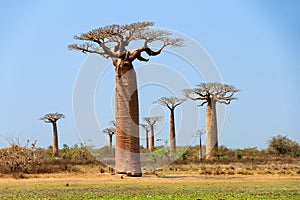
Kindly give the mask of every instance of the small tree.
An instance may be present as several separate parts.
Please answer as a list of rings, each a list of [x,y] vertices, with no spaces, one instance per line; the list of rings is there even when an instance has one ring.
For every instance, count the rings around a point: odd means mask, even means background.
[[[150,126],[147,124],[141,124],[141,128],[142,126],[145,130],[146,135],[145,133],[146,141],[146,147],[145,145],[147,152],[149,149],[149,138],[148,134],[150,130]]]
[[[155,103],[156,103],[163,106],[167,107],[170,111],[170,152],[176,152],[176,144],[175,127],[175,122],[174,111],[176,107],[183,103],[186,99],[184,98],[171,97],[167,98],[168,97],[163,97],[154,102]]]
[[[115,68],[116,88],[115,96],[116,108],[116,147],[115,162],[116,172],[122,174],[126,174],[129,176],[142,176],[140,161],[139,128],[138,86],[137,88],[136,74],[132,63],[136,60],[146,62],[150,59],[142,57],[143,52],[149,56],[158,56],[166,46],[182,46],[182,39],[178,38],[171,38],[171,33],[166,31],[152,30],[148,29],[155,24],[151,22],[143,22],[126,25],[120,25],[114,24],[109,26],[98,28],[74,37],[75,40],[84,41],[80,44],[72,44],[68,46],[69,49],[78,50],[84,53],[88,53],[97,54],[106,58],[110,58]],[[128,48],[129,44],[135,41],[140,41],[144,43],[141,46],[131,51]],[[153,51],[149,46],[149,44],[156,41],[160,42],[161,46],[157,51]]]
[[[52,113],[46,114],[42,117],[40,119],[47,123],[51,123],[53,127],[53,135],[52,154],[53,156],[57,157],[59,156],[58,139],[57,122],[60,119],[65,117],[64,115],[57,112],[56,113]]]
[[[157,122],[158,121],[162,118],[158,116],[154,116],[156,117],[145,117],[144,120],[150,127],[150,152],[153,152],[154,148],[154,127]]]
[[[289,139],[285,136],[278,135],[271,138],[271,140],[269,140],[268,151],[270,154],[281,155],[292,155],[294,156],[300,153],[300,145],[296,142]]]
[[[205,133],[204,130],[200,129],[202,130],[198,130],[195,134],[196,137],[199,137],[199,160],[202,161],[203,160],[202,149],[202,135]]]
[[[103,133],[108,135],[109,137],[109,147],[112,148],[112,138],[116,131],[115,128],[114,128],[110,127],[112,128],[107,128],[103,130]]]
[[[108,123],[111,125],[115,128],[116,126],[116,121],[115,120],[112,120]]]
[[[233,86],[219,83],[215,82],[209,83],[202,83],[198,85],[197,84],[198,88],[184,90],[185,96],[190,99],[195,101],[199,100],[203,102],[198,106],[202,106],[207,104],[206,115],[206,159],[210,158],[213,151],[217,149],[218,145],[218,135],[217,124],[216,107],[216,103],[230,104],[232,100],[238,99],[232,96],[238,91],[240,91]]]

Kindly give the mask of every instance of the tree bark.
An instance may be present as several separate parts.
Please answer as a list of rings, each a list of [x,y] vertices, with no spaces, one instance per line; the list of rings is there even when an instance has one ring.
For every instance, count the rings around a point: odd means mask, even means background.
[[[150,125],[150,152],[153,152],[154,148],[154,125]]]
[[[115,167],[116,173],[122,174],[126,174],[129,176],[142,176],[140,158],[139,129],[139,116],[138,99],[138,95],[136,77],[135,71],[131,63],[121,61],[121,63],[114,63],[116,67],[116,132],[116,144],[115,163]]]
[[[58,141],[57,125],[56,122],[54,122],[52,123],[53,127],[53,143],[52,147],[53,146],[52,148],[53,152],[52,151],[52,156],[57,157],[59,156]]]
[[[109,144],[111,150],[112,148],[112,139],[113,135],[111,134],[109,134]]]
[[[175,129],[174,111],[174,109],[170,109],[170,152],[173,153],[171,152],[176,152],[176,144]]]
[[[210,159],[213,153],[213,149],[214,151],[218,146],[218,140],[217,125],[216,106],[216,100],[212,98],[210,98],[208,102],[207,108],[206,111],[206,153],[206,159]]]
[[[148,133],[150,131],[146,130],[146,149],[148,152],[149,148],[149,139],[148,136],[149,138]]]

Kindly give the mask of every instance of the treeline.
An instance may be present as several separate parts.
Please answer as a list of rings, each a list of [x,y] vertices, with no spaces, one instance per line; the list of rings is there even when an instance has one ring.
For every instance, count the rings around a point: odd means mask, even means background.
[[[114,147],[106,146],[99,149],[95,149],[82,144],[71,146],[64,144],[59,153],[60,157],[53,157],[52,146],[48,148],[40,148],[36,147],[36,142],[30,143],[29,141],[24,146],[13,144],[9,147],[0,149],[0,174],[13,174],[14,177],[22,176],[22,174],[48,173],[67,172],[80,172],[75,166],[78,165],[86,165],[90,164],[102,166],[105,166],[100,162],[106,159],[106,161],[112,161],[108,164],[114,165]],[[156,162],[156,160],[163,160],[171,162],[183,163],[214,162],[245,162],[249,161],[254,162],[260,162],[275,159],[298,159],[300,156],[300,144],[286,137],[278,135],[268,141],[268,146],[266,149],[260,150],[256,148],[234,149],[230,149],[224,146],[220,146],[214,151],[210,160],[199,160],[199,146],[189,147],[178,147],[176,154],[172,153],[167,145],[155,147],[154,151],[150,153],[145,150],[144,147],[141,147],[141,159],[147,159]],[[205,151],[205,147],[201,149]],[[206,152],[202,152],[204,156]]]

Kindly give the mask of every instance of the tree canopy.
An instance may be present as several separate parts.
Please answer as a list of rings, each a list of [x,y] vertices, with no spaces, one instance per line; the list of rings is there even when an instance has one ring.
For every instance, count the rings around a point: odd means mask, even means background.
[[[161,119],[161,117],[160,116],[157,116],[153,117],[145,117],[143,118],[145,122],[151,126],[157,124],[155,123]]]
[[[39,119],[45,121],[47,123],[54,123],[58,120],[62,118],[66,118],[65,117],[64,115],[57,112],[56,113],[52,113],[46,114],[42,117]]]
[[[141,61],[147,61],[150,59],[143,58],[140,53],[145,52],[150,56],[154,56],[160,53],[164,47],[169,46],[182,46],[182,38],[170,38],[171,33],[167,31],[156,30],[152,30],[149,28],[155,24],[152,22],[140,22],[138,23],[134,23],[127,25],[121,25],[115,24],[91,30],[91,31],[74,36],[74,40],[84,41],[79,44],[72,44],[68,46],[69,49],[74,50],[79,50],[85,53],[95,53],[100,55],[106,58],[125,58],[131,61],[137,59]],[[136,49],[131,52],[127,50],[130,41],[140,40],[145,42],[142,47]],[[147,45],[155,41],[160,41],[162,44],[160,49],[156,51],[151,50]]]
[[[103,130],[103,133],[106,134],[110,135],[114,135],[116,131],[115,128],[111,127],[112,128],[107,128]]]
[[[211,99],[213,99],[219,103],[230,104],[230,101],[238,99],[235,97],[233,97],[234,93],[241,91],[235,88],[235,87],[231,85],[223,84],[216,82],[210,82],[208,83],[201,83],[197,85],[199,87],[192,89],[185,89],[184,92],[185,96],[190,99],[195,100],[200,100],[203,102],[198,106],[202,106],[207,103]]]
[[[171,110],[175,108],[179,105],[183,103],[186,99],[187,98],[179,98],[171,96],[172,97],[167,98],[169,97],[163,97],[154,102],[154,103],[167,107]]]

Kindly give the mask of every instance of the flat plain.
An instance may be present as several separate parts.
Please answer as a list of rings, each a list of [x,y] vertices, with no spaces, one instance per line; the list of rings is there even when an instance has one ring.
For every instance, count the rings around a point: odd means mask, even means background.
[[[0,179],[0,199],[219,199],[295,199],[300,199],[300,176],[296,175],[236,175],[198,175],[187,173],[161,173],[154,175],[146,175],[140,178],[136,178],[118,175],[112,175],[105,173],[102,174],[98,173],[89,172],[87,173],[63,173],[51,174],[29,175],[21,179],[15,179],[10,176],[3,175]]]

